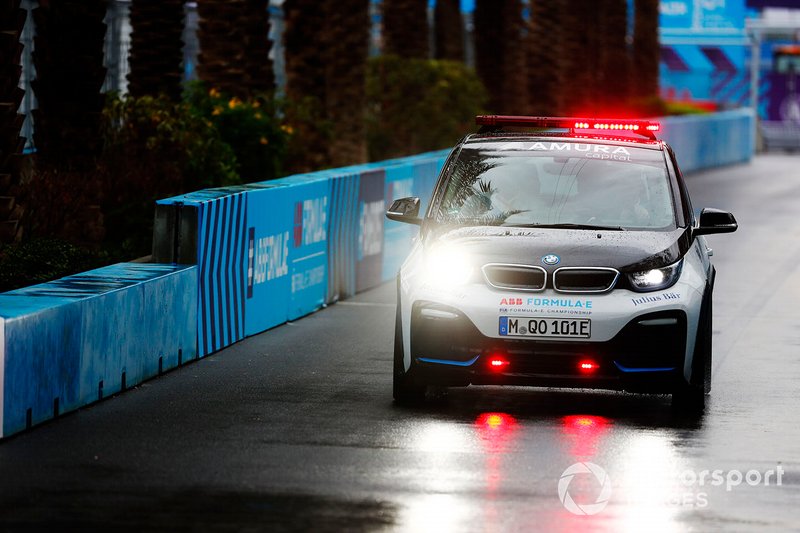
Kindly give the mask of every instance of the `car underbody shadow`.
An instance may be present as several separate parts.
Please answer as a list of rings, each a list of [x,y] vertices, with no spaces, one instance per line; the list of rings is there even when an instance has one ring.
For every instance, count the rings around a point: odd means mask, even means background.
[[[643,428],[668,428],[701,429],[705,411],[678,411],[672,407],[670,395],[642,394],[589,389],[585,390],[504,386],[471,386],[463,388],[430,387],[423,402],[397,407],[417,415],[424,414],[434,418],[473,419],[482,413],[491,412],[506,413],[521,421],[542,421],[576,415],[598,416],[628,427]]]

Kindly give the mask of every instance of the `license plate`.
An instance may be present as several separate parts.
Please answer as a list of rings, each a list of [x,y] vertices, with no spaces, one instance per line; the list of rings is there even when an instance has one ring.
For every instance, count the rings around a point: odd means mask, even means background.
[[[591,319],[565,319],[538,317],[512,317],[500,316],[499,334],[503,336],[514,336],[548,338],[591,338]]]

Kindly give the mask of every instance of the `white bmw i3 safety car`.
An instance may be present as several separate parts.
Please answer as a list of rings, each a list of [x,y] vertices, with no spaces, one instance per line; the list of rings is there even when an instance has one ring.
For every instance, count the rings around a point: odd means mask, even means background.
[[[479,116],[480,132],[466,137],[450,152],[424,215],[420,215],[420,198],[397,199],[387,213],[389,219],[422,226],[412,251],[399,272],[394,359],[394,399],[400,403],[423,400],[428,386],[517,385],[594,388],[673,394],[673,405],[701,409],[710,388],[712,348],[712,295],[715,273],[703,234],[734,232],[738,225],[731,213],[705,208],[696,219],[672,149],[654,136],[660,125],[654,122],[571,118]]]

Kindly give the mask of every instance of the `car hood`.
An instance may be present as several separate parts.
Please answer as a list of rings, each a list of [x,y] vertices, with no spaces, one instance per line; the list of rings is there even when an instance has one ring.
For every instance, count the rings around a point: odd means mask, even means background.
[[[501,263],[536,265],[551,269],[567,266],[587,266],[610,267],[629,272],[663,267],[679,260],[688,250],[691,243],[690,232],[686,227],[668,231],[621,231],[532,228],[482,227],[434,228],[425,240],[426,247],[437,246],[444,244],[457,246],[478,264]],[[543,265],[542,258],[551,254],[559,257],[558,265]]]

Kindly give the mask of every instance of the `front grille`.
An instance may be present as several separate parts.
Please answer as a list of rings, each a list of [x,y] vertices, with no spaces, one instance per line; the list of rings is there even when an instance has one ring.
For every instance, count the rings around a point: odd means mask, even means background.
[[[619,272],[613,268],[597,267],[565,267],[557,269],[553,275],[553,286],[555,290],[562,292],[587,293],[599,293],[611,290],[614,286],[619,276]]]
[[[488,283],[495,288],[526,291],[540,291],[545,288],[547,275],[545,270],[541,267],[536,266],[501,264],[488,264],[483,267],[484,275]]]

